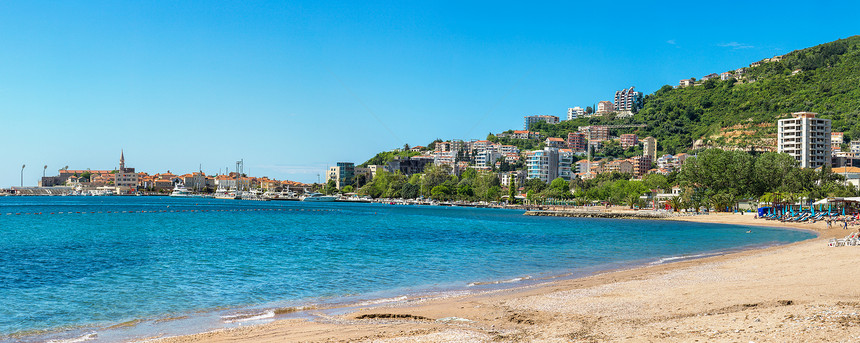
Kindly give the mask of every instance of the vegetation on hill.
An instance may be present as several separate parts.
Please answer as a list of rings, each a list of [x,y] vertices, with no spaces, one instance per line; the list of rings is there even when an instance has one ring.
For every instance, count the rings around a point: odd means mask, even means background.
[[[654,93],[645,96],[643,108],[631,118],[616,118],[614,114],[566,121],[553,125],[539,122],[529,128],[549,137],[566,137],[567,133],[577,131],[579,126],[603,125],[646,124],[646,128],[621,128],[611,130],[611,134],[636,133],[641,137],[652,136],[658,140],[658,151],[673,154],[691,150],[698,139],[705,146],[760,150],[775,147],[776,121],[794,112],[807,111],[819,113],[820,117],[833,120],[833,132],[846,132],[845,140],[860,139],[860,36],[855,36],[788,53],[779,61],[764,63],[759,66],[745,69],[744,73],[727,80],[711,79],[691,87],[675,88],[669,85],[664,86]],[[609,152],[609,156],[620,156],[619,152]]]
[[[818,112],[822,118],[833,119],[833,131],[847,131],[845,139],[860,138],[860,54],[860,35],[792,52],[783,56],[781,61],[764,63],[758,67],[747,68],[741,80],[732,79],[725,81],[711,79],[697,86],[675,89],[668,85],[645,97],[644,107],[634,116],[635,120],[649,124],[641,133],[657,137],[659,150],[669,153],[676,153],[691,149],[695,141],[701,139],[703,144],[721,147],[757,148],[775,146],[776,121],[794,112],[805,111]]]
[[[378,153],[372,158],[357,166],[358,167],[366,167],[369,165],[384,165],[393,160],[397,158],[400,158],[404,159],[408,157],[416,156],[420,154],[419,152],[414,152],[407,150],[399,150],[397,151],[386,151]]]

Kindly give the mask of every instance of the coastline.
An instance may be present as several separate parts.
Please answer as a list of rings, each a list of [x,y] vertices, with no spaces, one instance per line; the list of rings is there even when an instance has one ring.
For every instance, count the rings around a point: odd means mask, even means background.
[[[856,268],[857,247],[828,248],[827,239],[847,235],[844,229],[826,229],[823,222],[812,224],[786,223],[753,220],[751,215],[714,214],[706,216],[675,217],[668,220],[787,228],[814,231],[818,238],[786,245],[604,272],[580,278],[555,280],[473,293],[396,300],[362,307],[304,310],[300,317],[189,335],[154,339],[159,342],[197,342],[356,341],[404,342],[409,341],[608,341],[642,341],[691,340],[720,341],[852,340],[860,337],[860,273],[847,273]]]

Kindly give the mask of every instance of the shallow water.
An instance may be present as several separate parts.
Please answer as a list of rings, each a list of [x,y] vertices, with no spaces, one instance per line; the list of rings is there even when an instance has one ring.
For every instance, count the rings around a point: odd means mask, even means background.
[[[180,316],[219,309],[261,306],[277,303],[294,303],[384,292],[394,294],[431,289],[455,289],[481,284],[619,267],[633,263],[669,261],[676,257],[792,242],[814,237],[808,232],[756,227],[748,234],[749,227],[660,221],[585,219],[522,216],[522,211],[449,207],[396,206],[375,204],[271,202],[156,197],[0,197],[0,335],[68,327],[104,327],[135,320]]]

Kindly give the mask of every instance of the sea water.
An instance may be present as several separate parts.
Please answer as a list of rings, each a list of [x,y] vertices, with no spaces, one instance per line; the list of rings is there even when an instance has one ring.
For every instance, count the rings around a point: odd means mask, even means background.
[[[471,286],[531,279],[567,273],[584,273],[630,265],[653,263],[753,247],[789,243],[813,237],[812,233],[771,228],[704,224],[671,221],[586,219],[522,216],[524,211],[454,207],[343,203],[267,202],[190,198],[148,197],[0,197],[0,340],[44,339],[48,333],[63,338],[63,332],[88,333],[119,324],[178,317],[189,318],[196,314],[280,304],[304,304],[350,297],[394,295],[423,291],[467,289]],[[232,322],[227,315],[217,320]]]

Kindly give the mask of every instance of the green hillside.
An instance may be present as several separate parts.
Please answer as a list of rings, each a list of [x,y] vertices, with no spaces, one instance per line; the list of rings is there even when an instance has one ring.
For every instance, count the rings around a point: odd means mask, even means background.
[[[536,124],[531,128],[551,136],[561,137],[583,125],[646,123],[649,127],[642,129],[618,129],[613,134],[634,132],[643,137],[650,135],[655,137],[662,152],[675,153],[691,150],[695,141],[705,146],[765,149],[775,147],[776,121],[792,112],[805,111],[818,112],[822,118],[833,119],[833,131],[844,131],[846,140],[860,139],[860,35],[848,38],[789,53],[783,56],[781,61],[764,63],[760,66],[747,68],[742,77],[725,81],[712,79],[695,86],[677,89],[668,85],[645,97],[644,107],[632,118],[619,119],[602,117],[583,118],[555,125]]]

